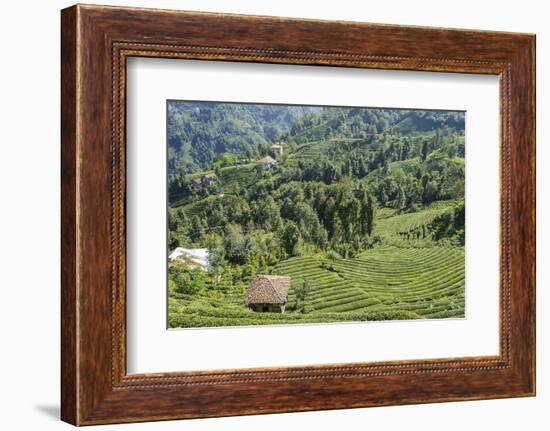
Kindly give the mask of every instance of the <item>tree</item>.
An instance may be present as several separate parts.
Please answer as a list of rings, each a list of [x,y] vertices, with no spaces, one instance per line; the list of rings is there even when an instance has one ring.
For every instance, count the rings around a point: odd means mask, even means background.
[[[435,241],[446,240],[451,239],[456,245],[464,245],[464,232],[465,210],[464,202],[461,202],[452,209],[452,211],[447,211],[439,215],[429,224],[428,228],[432,233],[432,239]]]
[[[398,210],[402,210],[406,205],[406,196],[403,188],[400,184],[397,191],[396,203],[396,207]]]
[[[462,203],[457,206],[454,210],[454,214],[453,227],[457,231],[461,229],[463,230],[465,227],[465,205],[463,201]]]
[[[382,147],[380,147],[378,151],[376,153],[373,159],[369,168],[371,170],[375,169],[386,164],[386,157],[384,151]]]
[[[206,275],[201,268],[191,267],[186,261],[169,266],[168,273],[169,284],[177,293],[189,295],[193,295],[204,289],[206,284]]]
[[[294,220],[299,228],[301,236],[304,240],[306,242],[315,244],[322,248],[325,246],[326,238],[327,237],[325,229],[321,225],[316,211],[313,209],[306,202],[300,202],[295,207],[294,213],[295,217]]]
[[[255,172],[258,178],[261,178],[265,170],[264,165],[261,163],[257,163],[254,167]]]
[[[403,144],[401,150],[401,160],[405,160],[409,158],[410,150],[411,149],[410,145],[410,141],[407,139],[406,139]]]
[[[178,237],[174,231],[170,230],[169,229],[168,236],[168,246],[170,250],[174,249],[180,246],[180,241]]]
[[[220,279],[221,275],[221,270],[225,262],[225,251],[222,245],[213,245],[208,247],[209,255],[208,254],[209,266],[209,270],[210,274],[214,277],[215,282],[218,283]]]
[[[334,228],[336,213],[336,203],[335,198],[331,196],[324,201],[320,209],[321,216],[323,224],[328,232],[329,237],[333,237],[332,236],[334,232]]]
[[[374,216],[374,204],[371,194],[363,191],[361,202],[360,223],[360,230],[361,236],[372,235]]]
[[[424,141],[422,145],[421,156],[422,161],[425,161],[427,158],[429,150],[428,141]]]
[[[224,239],[224,244],[225,256],[228,261],[235,264],[244,264],[248,254],[250,243],[247,237],[243,233],[240,225],[231,224],[226,227]]]
[[[194,215],[191,219],[191,221],[189,231],[189,236],[193,242],[199,242],[200,240],[203,236],[205,232],[204,229],[204,225],[202,221],[198,215]]]
[[[389,127],[389,123],[387,119],[385,118],[380,118],[377,122],[376,127],[377,125],[377,131],[380,133],[384,131]]]
[[[296,306],[296,310],[301,312],[303,314],[310,312],[309,301],[310,291],[311,291],[308,279],[304,279],[303,283],[295,288]]]
[[[252,211],[254,222],[261,228],[268,231],[273,230],[278,230],[281,226],[282,222],[279,207],[272,196],[268,195],[265,199],[258,202],[253,206]]]
[[[208,219],[208,226],[211,228],[224,228],[228,221],[226,217],[225,217],[223,205],[220,202],[213,207],[210,212]]]
[[[281,241],[284,251],[290,256],[294,256],[296,253],[296,248],[298,243],[300,239],[300,233],[298,227],[293,221],[289,220],[285,222],[281,235]]]
[[[437,196],[438,190],[437,183],[435,180],[431,180],[426,173],[422,178],[422,184],[423,188],[422,199],[423,204],[428,204],[436,200],[437,200]]]
[[[349,242],[354,234],[356,226],[358,225],[359,218],[360,204],[357,198],[356,198],[348,190],[342,197],[338,209],[338,214],[341,221],[344,239],[345,242]]]

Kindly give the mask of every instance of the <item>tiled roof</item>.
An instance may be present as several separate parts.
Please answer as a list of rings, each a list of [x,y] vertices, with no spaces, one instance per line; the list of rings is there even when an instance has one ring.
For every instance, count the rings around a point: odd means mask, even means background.
[[[260,163],[265,164],[270,163],[274,163],[275,161],[271,156],[267,156],[257,161]]]

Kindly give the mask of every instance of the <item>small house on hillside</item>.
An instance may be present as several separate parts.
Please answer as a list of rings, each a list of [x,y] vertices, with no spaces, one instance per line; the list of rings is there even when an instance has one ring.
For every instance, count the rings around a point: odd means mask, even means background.
[[[263,312],[277,312],[284,313],[288,297],[288,292],[290,285],[290,276],[258,275],[252,281],[247,293],[246,304],[254,311]]]
[[[212,184],[217,180],[217,175],[213,172],[211,172],[203,175],[192,180],[193,187],[198,188],[202,188],[208,186]]]
[[[277,161],[270,156],[267,156],[263,158],[257,161],[260,163],[264,166],[265,169],[270,169],[275,166],[277,165]]]
[[[282,144],[278,143],[280,144],[274,144],[270,146],[271,151],[272,150],[276,153],[280,155],[284,154],[283,153],[283,148]]]
[[[209,254],[208,249],[204,248],[188,249],[182,247],[178,247],[169,253],[168,257],[169,261],[182,260],[189,262],[190,266],[197,267],[206,271],[209,269]]]

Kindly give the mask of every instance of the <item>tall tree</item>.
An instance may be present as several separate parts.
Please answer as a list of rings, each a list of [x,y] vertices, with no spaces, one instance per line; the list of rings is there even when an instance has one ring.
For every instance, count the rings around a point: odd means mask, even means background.
[[[358,224],[359,218],[360,204],[357,198],[352,194],[348,192],[342,198],[339,205],[338,211],[339,217],[342,223],[342,226],[344,237],[345,242],[349,242],[353,236],[355,232],[356,227]]]
[[[396,203],[396,207],[398,210],[402,210],[406,205],[406,195],[402,185],[399,185],[397,191]]]
[[[300,286],[299,284],[295,289],[296,305],[296,310],[304,314],[310,311],[309,308],[309,298],[311,289],[307,277]]]
[[[368,192],[364,191],[362,195],[361,203],[360,222],[360,232],[362,237],[369,235],[369,237],[372,233],[374,217],[374,203],[372,197]]]
[[[285,222],[282,232],[281,237],[281,242],[284,249],[287,254],[291,256],[295,255],[297,246],[300,238],[300,232],[297,226],[293,221],[290,220]]]
[[[189,236],[193,242],[199,242],[200,240],[203,236],[205,232],[204,229],[204,224],[198,215],[194,215],[191,219],[191,221],[189,231]]]
[[[424,162],[427,158],[427,157],[429,150],[428,142],[426,141],[424,141],[422,145],[421,153],[421,157]]]
[[[224,238],[224,246],[226,259],[230,262],[236,264],[244,264],[248,255],[250,243],[247,237],[243,233],[240,225],[227,225]]]

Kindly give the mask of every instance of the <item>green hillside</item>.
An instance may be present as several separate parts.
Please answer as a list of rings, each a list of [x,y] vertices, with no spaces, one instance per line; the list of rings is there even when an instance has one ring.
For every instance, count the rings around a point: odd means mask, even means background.
[[[319,111],[315,108],[295,106],[204,102],[168,101],[168,166],[170,174],[182,172],[186,174],[204,170],[220,155],[226,153],[240,154],[252,159],[260,154],[259,147],[266,147],[278,141],[291,127],[297,119],[309,112]]]
[[[308,107],[190,102],[175,102],[169,105],[168,127],[170,171],[168,181],[169,217],[168,248],[208,249],[209,268],[199,269],[186,260],[169,262],[169,327],[226,326],[380,320],[464,318],[465,290],[464,112],[453,112],[363,108]],[[244,302],[251,282],[261,273],[291,277],[285,313],[251,311]],[[283,151],[271,145],[275,142],[283,146]]]
[[[322,256],[296,257],[283,262],[274,268],[274,274],[292,276],[292,287],[289,294],[289,312],[284,314],[274,313],[255,313],[244,306],[242,290],[228,294],[215,296],[202,295],[190,298],[175,294],[170,297],[169,327],[214,326],[235,326],[274,323],[299,323],[434,318],[464,317],[465,295],[464,251],[454,247],[435,247],[423,249],[405,249],[388,246],[371,250],[354,259],[329,260]],[[294,290],[306,278],[311,286],[310,311],[306,314],[291,312],[296,300]]]

